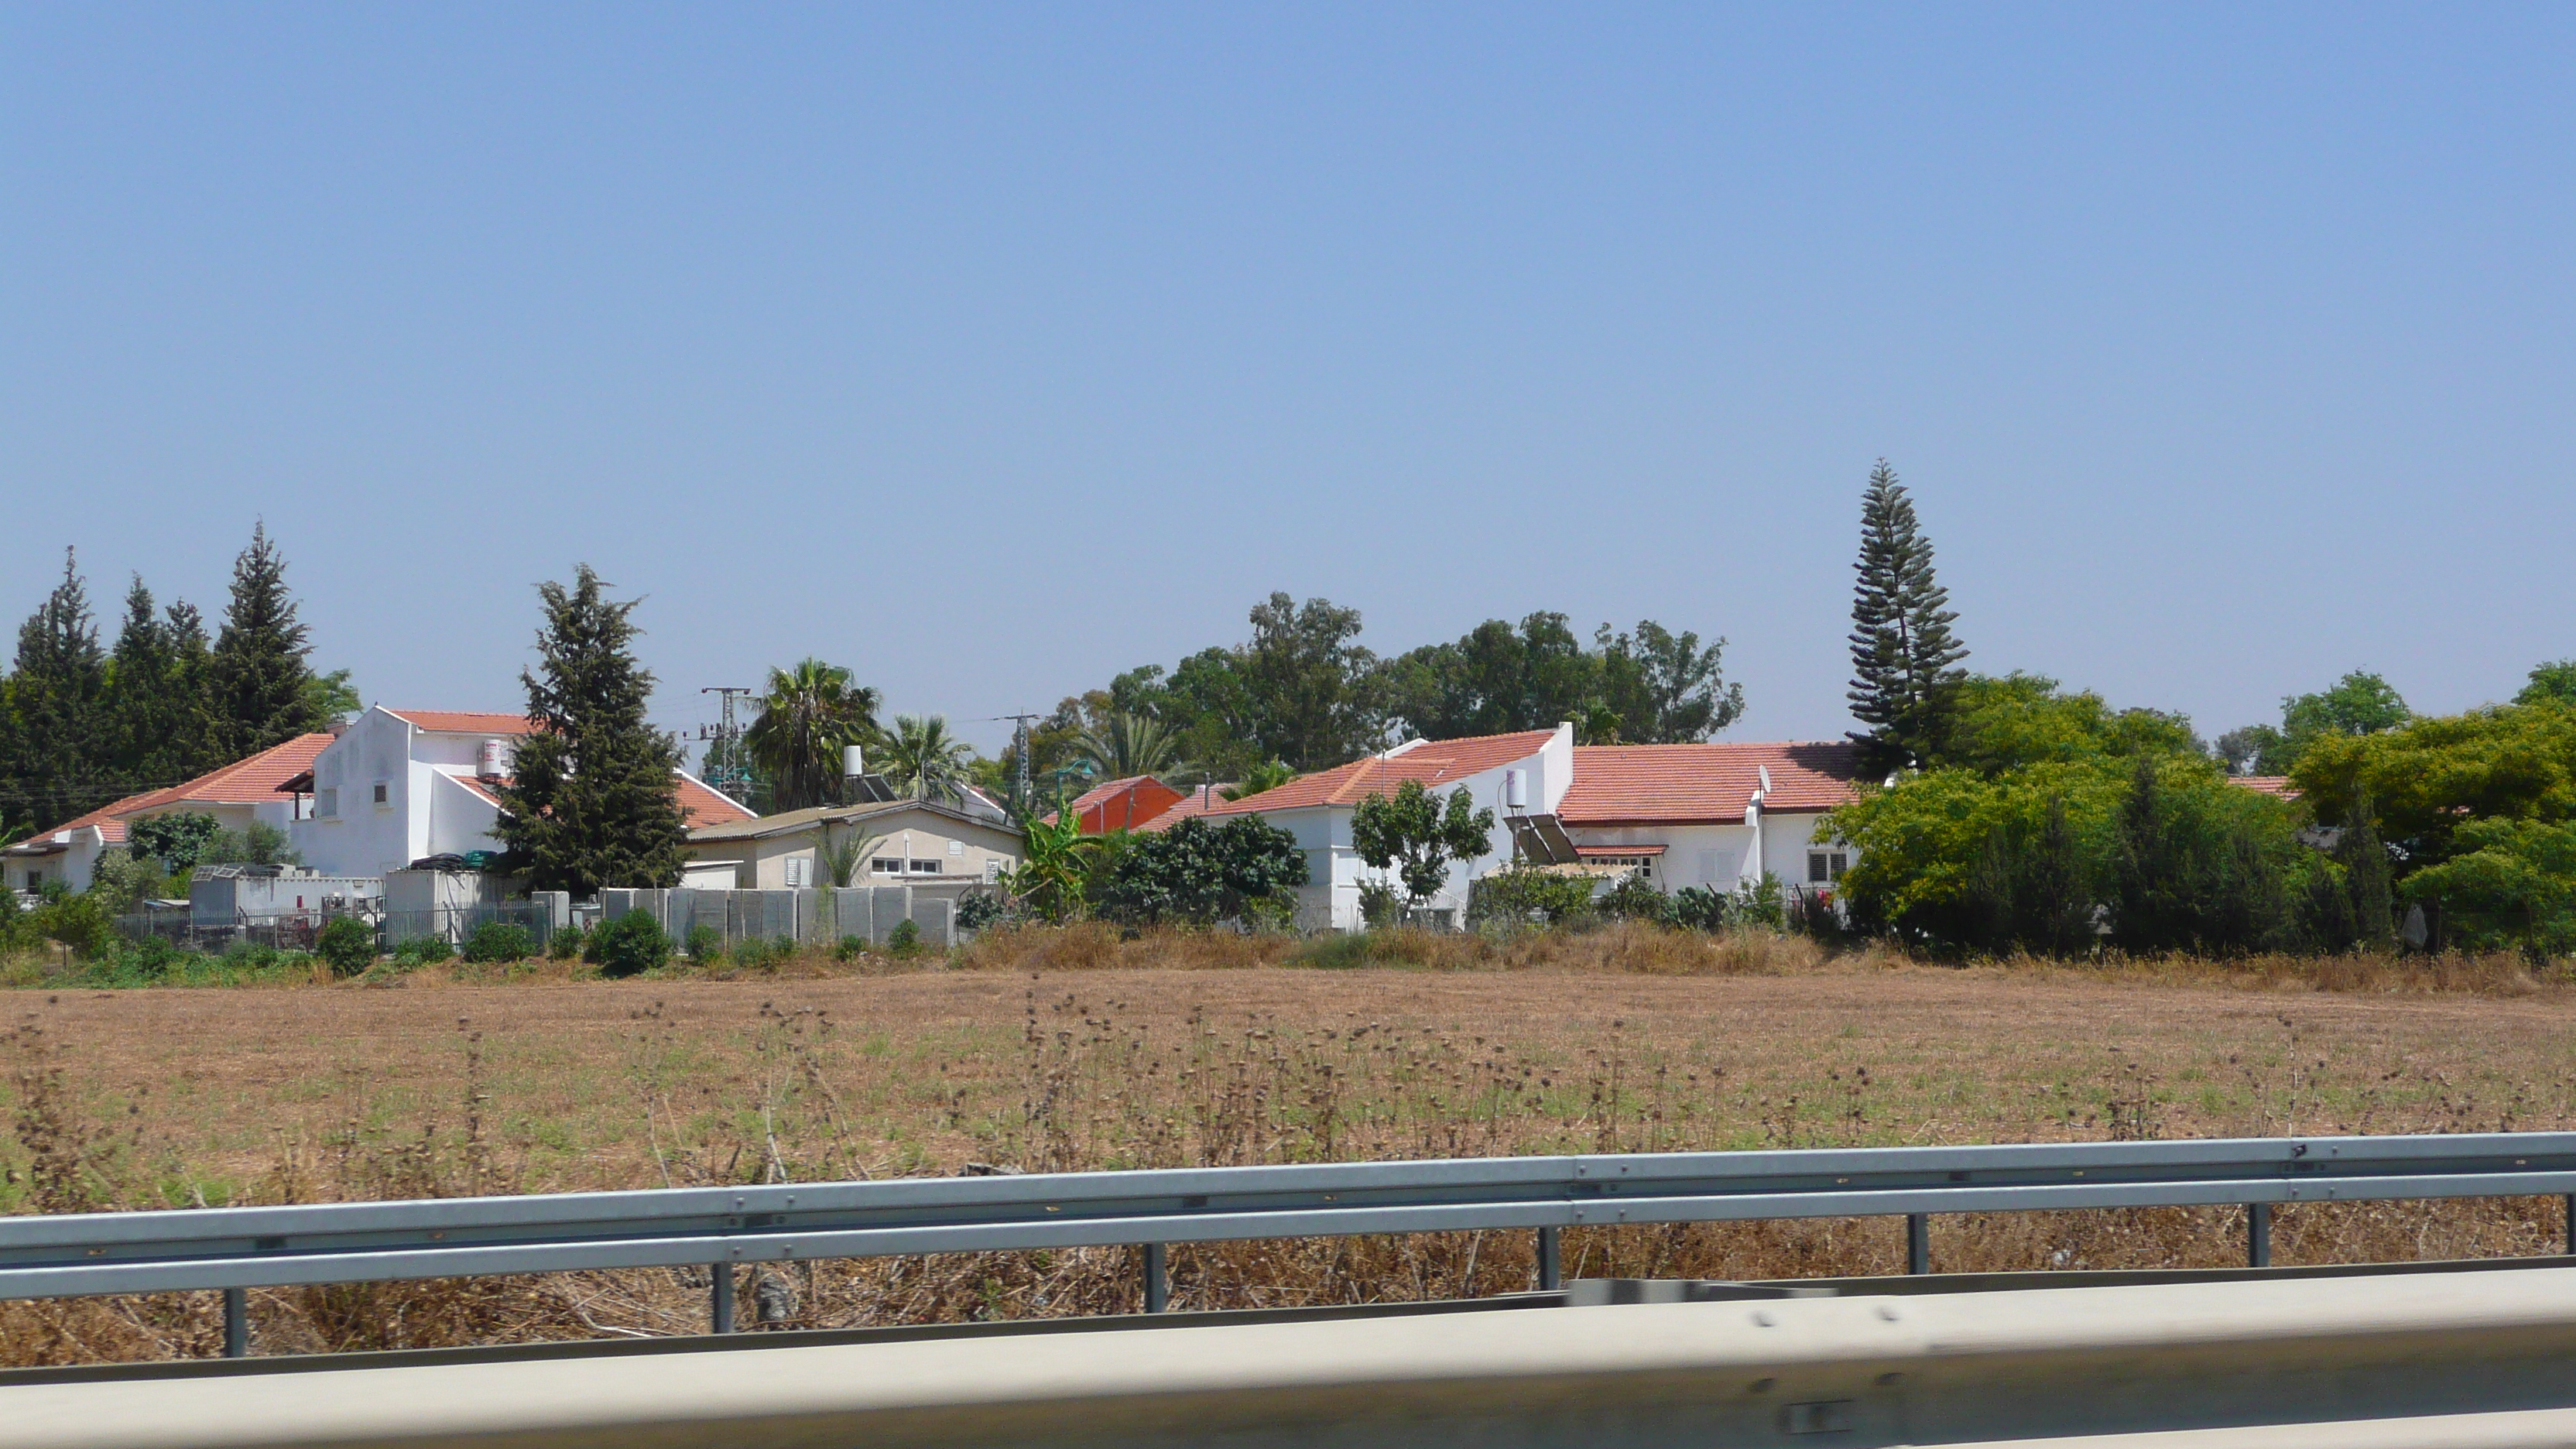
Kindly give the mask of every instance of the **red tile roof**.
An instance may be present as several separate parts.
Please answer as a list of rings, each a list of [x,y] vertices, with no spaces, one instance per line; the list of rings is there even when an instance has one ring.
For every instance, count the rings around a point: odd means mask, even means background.
[[[1372,795],[1391,795],[1408,779],[1431,787],[1454,782],[1534,755],[1552,739],[1555,731],[1543,730],[1440,741],[1419,741],[1384,755],[1373,755],[1335,768],[1298,777],[1275,788],[1238,801],[1202,800],[1197,794],[1148,823],[1145,829],[1161,829],[1188,815],[1226,816],[1320,806],[1351,805]]]
[[[511,736],[524,736],[535,732],[535,723],[526,716],[516,714],[426,710],[389,710],[385,711],[409,722],[417,729],[429,732]]]
[[[2231,782],[2243,788],[2286,799],[2296,799],[2300,793],[2286,776],[2243,776],[2231,778]]]
[[[1819,812],[1849,799],[1859,771],[1859,747],[1845,742],[1718,743],[1576,747],[1571,784],[1557,809],[1558,818],[1569,827],[1619,824],[1741,823],[1752,793],[1760,787],[1760,771],[1767,767],[1773,784],[1764,806],[1770,812]]]
[[[1151,833],[1165,830],[1187,818],[1207,815],[1218,809],[1231,810],[1235,802],[1227,801],[1216,789],[1203,787],[1187,793],[1177,803],[1135,828],[1138,832]]]
[[[277,799],[281,785],[310,770],[316,758],[337,736],[324,732],[305,734],[177,786],[132,797],[107,807],[110,812],[127,817],[146,811],[200,804],[254,804]]]

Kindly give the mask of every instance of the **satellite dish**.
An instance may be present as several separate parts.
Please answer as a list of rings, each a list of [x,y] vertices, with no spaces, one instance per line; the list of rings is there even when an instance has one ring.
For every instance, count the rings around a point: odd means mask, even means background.
[[[1766,765],[1757,765],[1757,773],[1761,790],[1766,797],[1774,787]]]

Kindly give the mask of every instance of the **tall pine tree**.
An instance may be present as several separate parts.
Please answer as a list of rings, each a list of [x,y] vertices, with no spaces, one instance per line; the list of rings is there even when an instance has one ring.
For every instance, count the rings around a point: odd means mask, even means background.
[[[1849,697],[1854,717],[1869,728],[1852,736],[1866,746],[1874,769],[1887,770],[1925,763],[1938,744],[1943,715],[1963,672],[1955,666],[1968,652],[1950,632],[1956,617],[1935,577],[1932,544],[1921,533],[1913,504],[1884,458],[1873,468],[1863,500],[1862,531],[1850,641],[1855,672]]]
[[[67,549],[64,576],[40,607],[22,624],[9,696],[12,741],[5,791],[14,816],[42,830],[106,803],[123,793],[112,766],[112,742],[103,705],[107,668],[74,554]]]
[[[255,527],[253,543],[236,558],[226,616],[210,660],[211,702],[215,738],[225,759],[241,758],[327,726],[311,685],[308,634],[285,583],[285,562],[261,525]]]
[[[602,887],[668,887],[681,876],[686,828],[674,791],[681,752],[673,738],[651,727],[645,713],[655,679],[638,662],[630,646],[641,631],[629,620],[635,602],[609,603],[592,568],[582,564],[571,590],[553,581],[539,586],[546,621],[538,636],[539,669],[522,673],[535,732],[521,739],[512,761],[513,782],[501,791],[504,813],[497,827],[514,871],[526,873],[531,888],[590,894]]]
[[[127,790],[139,790],[177,782],[203,772],[215,763],[206,742],[207,710],[204,658],[208,647],[195,609],[175,601],[165,613],[156,613],[151,593],[137,574],[127,594],[125,616],[109,660],[104,709],[115,770]]]

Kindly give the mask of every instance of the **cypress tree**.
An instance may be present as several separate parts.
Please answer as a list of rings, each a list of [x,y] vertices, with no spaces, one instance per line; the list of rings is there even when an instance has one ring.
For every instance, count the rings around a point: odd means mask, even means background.
[[[103,706],[107,668],[73,552],[67,548],[63,579],[22,626],[9,695],[13,741],[8,768],[8,793],[37,829],[47,828],[109,802],[120,794],[112,767],[112,747]]]
[[[2366,788],[2356,794],[2337,852],[2346,869],[2345,881],[2350,901],[2355,941],[2364,950],[2383,950],[2394,946],[2394,921],[2391,873],[2386,848],[2378,831],[2373,803]]]
[[[1955,666],[1968,652],[1950,632],[1956,617],[1935,577],[1932,544],[1921,532],[1913,505],[1889,464],[1882,458],[1873,469],[1863,499],[1862,534],[1850,640],[1855,671],[1849,698],[1853,714],[1868,729],[1852,736],[1867,747],[1874,768],[1889,769],[1925,763],[1938,745],[1943,712],[1962,672]]]
[[[123,623],[109,658],[104,710],[113,751],[113,767],[123,789],[137,791],[177,782],[211,767],[205,743],[204,657],[207,645],[195,609],[175,601],[166,612],[156,614],[152,595],[138,574],[130,586]]]
[[[296,605],[285,584],[285,562],[261,524],[255,527],[253,542],[236,558],[225,620],[210,659],[211,706],[216,744],[227,759],[238,759],[326,726],[311,689],[308,630],[298,619]]]
[[[571,589],[551,581],[539,586],[546,621],[537,639],[539,667],[522,675],[535,732],[521,739],[512,761],[513,782],[500,792],[505,811],[498,825],[513,870],[527,874],[531,889],[559,889],[587,895],[602,887],[666,887],[678,882],[684,858],[685,825],[674,791],[681,750],[671,737],[650,727],[645,713],[655,679],[631,652],[639,630],[629,618],[635,602],[608,602],[596,573],[583,564]]]

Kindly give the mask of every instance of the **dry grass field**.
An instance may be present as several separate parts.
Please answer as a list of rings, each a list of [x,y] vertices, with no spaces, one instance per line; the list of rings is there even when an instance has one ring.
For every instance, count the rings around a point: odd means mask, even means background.
[[[1502,945],[1430,938],[1320,956],[1225,936],[1126,940],[1096,929],[985,940],[953,961],[598,982],[565,967],[430,968],[389,985],[99,991],[67,986],[0,992],[15,1050],[6,1206],[28,1211],[957,1173],[973,1163],[1028,1170],[1549,1152],[2556,1128],[2576,1117],[2576,989],[2533,982],[2507,961],[1936,967],[1870,954],[1828,959],[1808,945],[1615,931]],[[256,1341],[268,1352],[694,1330],[704,1322],[705,1274],[640,1272],[254,1293]],[[1111,1311],[1135,1306],[1134,1249],[813,1265],[744,1275],[745,1317],[793,1327]],[[1514,1291],[1532,1283],[1527,1233],[1175,1248],[1176,1307],[1262,1306]],[[1567,1273],[1759,1277],[1896,1271],[1902,1264],[1898,1223],[1864,1220],[1569,1231]],[[1935,1220],[1936,1269],[2221,1265],[2241,1259],[2241,1216],[2212,1209]],[[2563,1228],[2556,1200],[2282,1209],[2273,1233],[2280,1262],[2553,1252]],[[0,1363],[173,1356],[214,1350],[213,1295],[0,1307]]]

